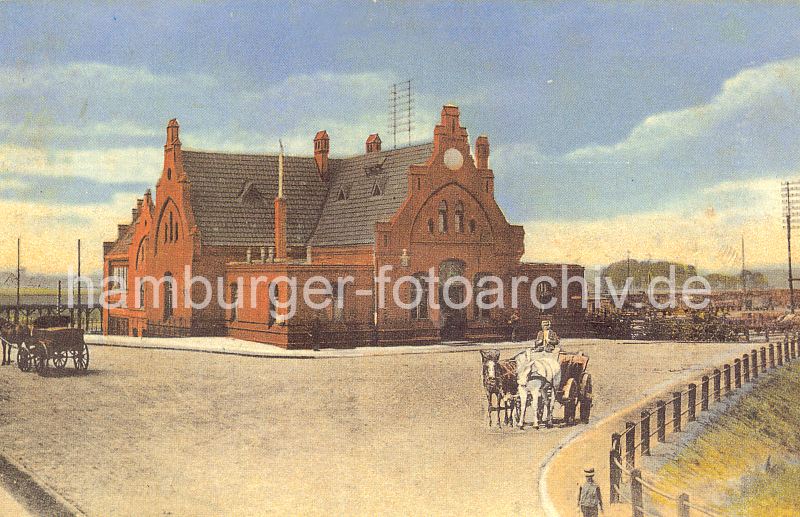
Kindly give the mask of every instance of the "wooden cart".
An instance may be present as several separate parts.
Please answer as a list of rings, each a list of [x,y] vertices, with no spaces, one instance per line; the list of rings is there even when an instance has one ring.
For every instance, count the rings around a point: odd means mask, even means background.
[[[564,423],[574,422],[577,411],[581,422],[588,423],[592,402],[592,376],[586,371],[589,359],[584,353],[572,353],[560,352],[559,357],[559,362],[561,366],[561,384],[556,391],[556,400],[564,406]]]
[[[89,350],[84,340],[83,329],[62,327],[60,328],[33,328],[29,341],[19,345],[17,360],[19,368],[23,371],[36,371],[41,375],[45,374],[50,363],[58,370],[62,370],[66,367],[68,360],[72,359],[75,369],[81,372],[88,370],[89,360]]]

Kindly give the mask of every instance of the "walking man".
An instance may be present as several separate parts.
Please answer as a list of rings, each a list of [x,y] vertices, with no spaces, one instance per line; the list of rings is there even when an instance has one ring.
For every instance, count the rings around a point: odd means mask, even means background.
[[[598,510],[602,513],[604,513],[601,496],[600,487],[594,481],[594,474],[595,472],[593,467],[588,467],[583,470],[586,477],[586,482],[580,487],[578,497],[578,504],[583,517],[598,517]]]

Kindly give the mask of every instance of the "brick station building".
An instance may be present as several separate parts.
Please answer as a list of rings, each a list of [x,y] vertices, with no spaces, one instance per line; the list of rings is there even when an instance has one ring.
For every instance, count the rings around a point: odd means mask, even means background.
[[[474,154],[456,106],[445,105],[431,143],[383,151],[378,134],[368,136],[364,154],[343,158],[330,157],[330,138],[324,130],[315,134],[312,156],[294,156],[221,153],[182,149],[177,120],[168,122],[163,170],[153,196],[149,189],[133,210],[131,224],[119,225],[117,241],[104,243],[104,273],[120,277],[125,306],[104,312],[105,333],[139,336],[225,335],[292,348],[311,347],[311,334],[320,336],[325,346],[426,343],[449,339],[508,339],[512,276],[533,279],[546,273],[561,283],[562,265],[520,262],[524,252],[524,229],[508,222],[494,197],[494,175],[489,166],[489,142],[486,136],[477,137]],[[522,283],[518,294],[522,336],[532,336],[543,318],[551,319],[562,336],[583,332],[584,311],[580,307],[581,288],[576,282],[569,285],[569,308],[556,307],[543,311],[532,305],[529,284]],[[473,301],[463,308],[457,302],[470,299],[465,285],[455,284],[450,290],[451,305],[442,304],[442,282],[456,274],[476,282],[487,274],[504,280],[504,306],[481,311]],[[381,287],[375,277],[384,266],[391,266],[390,278],[426,275],[432,267],[441,280],[429,294],[427,281],[419,294],[412,282],[401,283],[398,293],[405,304],[418,297],[424,301],[414,310],[397,306],[392,300],[393,282],[385,285],[385,305],[379,305]],[[210,279],[212,303],[203,309],[187,306],[185,272]],[[329,279],[334,288],[326,294],[310,297],[317,303],[330,299],[328,308],[314,310],[303,302],[302,285],[316,274]],[[296,314],[287,317],[291,288],[282,278],[297,278]],[[538,285],[540,300],[561,292],[561,286]],[[194,302],[203,301],[206,289],[194,282],[189,291]],[[583,267],[568,264],[568,276],[583,276]],[[136,281],[145,276],[168,280],[159,284]],[[336,279],[351,275],[352,281],[339,288]],[[268,295],[274,279],[274,297]]]

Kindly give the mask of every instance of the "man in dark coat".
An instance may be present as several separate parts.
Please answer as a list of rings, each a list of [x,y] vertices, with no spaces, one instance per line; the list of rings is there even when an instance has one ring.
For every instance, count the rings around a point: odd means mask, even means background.
[[[551,328],[551,322],[548,320],[543,320],[541,323],[542,330],[538,332],[534,345],[534,351],[542,351],[551,352],[558,346],[560,339],[556,333]]]

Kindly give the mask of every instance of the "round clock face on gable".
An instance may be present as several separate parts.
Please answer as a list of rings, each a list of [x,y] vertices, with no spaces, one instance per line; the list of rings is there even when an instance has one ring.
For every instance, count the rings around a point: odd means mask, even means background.
[[[462,153],[458,150],[454,148],[450,148],[445,151],[443,159],[445,166],[449,169],[454,171],[458,170],[462,167],[464,160]]]

